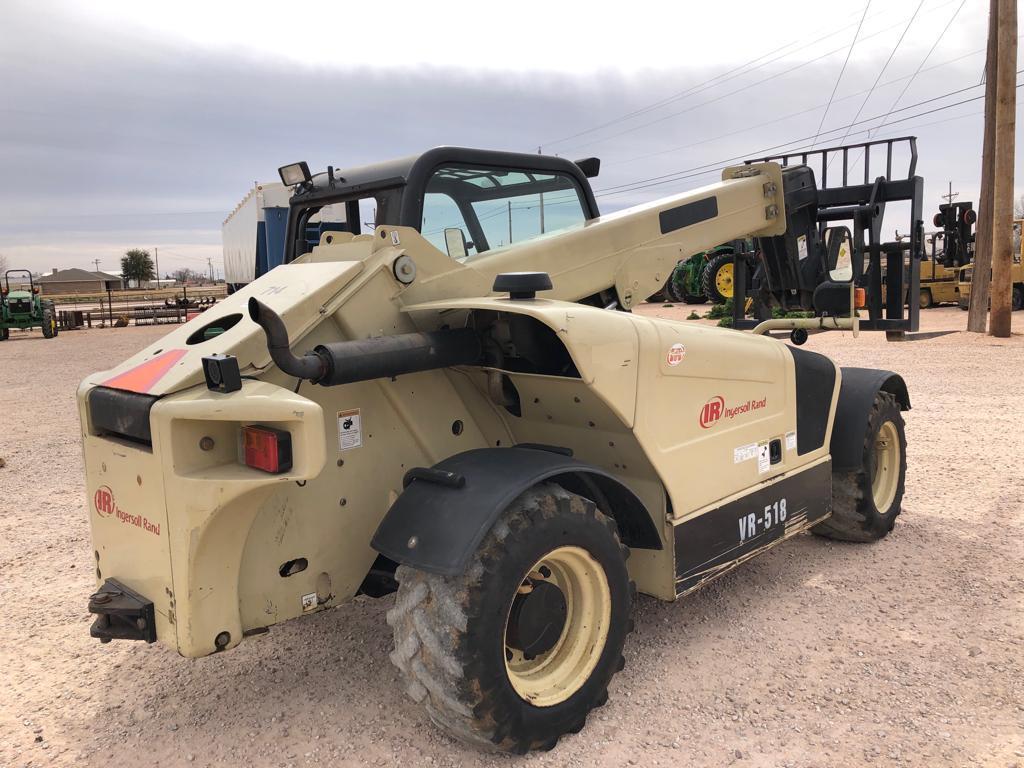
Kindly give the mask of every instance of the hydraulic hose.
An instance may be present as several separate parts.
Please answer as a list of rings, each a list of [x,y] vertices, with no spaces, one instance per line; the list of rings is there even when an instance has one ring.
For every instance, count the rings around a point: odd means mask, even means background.
[[[268,340],[268,348],[275,363],[285,373],[326,386],[331,386],[383,378],[459,365],[470,365],[480,362],[482,355],[482,344],[478,333],[471,328],[447,329],[430,332],[400,334],[339,342],[320,345],[300,358],[291,353],[286,329],[282,320],[274,311],[254,298],[249,298],[249,316],[263,328]]]

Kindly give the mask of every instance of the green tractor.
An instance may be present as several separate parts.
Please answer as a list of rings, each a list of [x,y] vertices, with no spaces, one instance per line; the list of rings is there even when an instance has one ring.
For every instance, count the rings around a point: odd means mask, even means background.
[[[678,263],[666,284],[663,292],[670,300],[692,304],[702,304],[709,300],[714,304],[723,304],[733,296],[733,258],[737,253],[749,259],[753,255],[744,241],[733,241],[696,254]]]
[[[39,287],[35,285],[31,273],[27,270],[8,270],[4,276],[4,284],[0,291],[0,341],[8,340],[11,329],[28,329],[40,327],[45,338],[49,339],[58,336],[57,317],[53,302],[44,300],[39,295]],[[23,287],[11,289],[11,274],[23,273],[28,276],[28,290]]]

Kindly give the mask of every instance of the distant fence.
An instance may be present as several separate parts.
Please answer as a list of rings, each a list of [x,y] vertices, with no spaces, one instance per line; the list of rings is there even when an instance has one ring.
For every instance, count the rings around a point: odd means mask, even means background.
[[[100,309],[80,310],[57,310],[58,327],[63,330],[73,330],[96,327],[119,327],[166,324],[179,324],[185,322],[214,304],[210,302],[199,306],[174,306],[160,305],[138,306],[124,306],[121,302]]]

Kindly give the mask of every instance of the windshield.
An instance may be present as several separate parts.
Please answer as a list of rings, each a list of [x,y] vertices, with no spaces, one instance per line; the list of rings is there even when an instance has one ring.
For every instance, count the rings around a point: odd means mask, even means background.
[[[421,229],[422,235],[438,248],[460,261],[488,251],[520,243],[585,222],[583,196],[575,179],[565,174],[524,169],[496,168],[445,164],[435,171],[425,189]]]

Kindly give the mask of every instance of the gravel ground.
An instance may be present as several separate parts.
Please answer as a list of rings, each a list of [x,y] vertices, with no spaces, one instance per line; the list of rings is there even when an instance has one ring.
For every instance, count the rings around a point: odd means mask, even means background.
[[[873,333],[856,340],[839,333],[812,336],[806,348],[830,353],[839,363],[892,368],[906,376],[914,406],[907,419],[910,466],[903,513],[893,535],[877,545],[844,545],[800,535],[676,605],[640,598],[625,671],[616,678],[608,705],[594,712],[582,734],[566,736],[554,751],[516,758],[468,750],[431,726],[421,709],[405,698],[387,656],[391,643],[383,615],[393,601],[362,599],[275,629],[219,656],[187,661],[160,646],[90,641],[85,603],[93,585],[74,392],[81,377],[119,361],[162,334],[159,328],[67,332],[52,341],[19,332],[0,346],[0,486],[3,502],[0,525],[0,765],[305,765],[778,766],[1024,766],[1024,410],[1020,389],[1024,336],[1001,340],[955,332],[895,344]],[[924,312],[923,331],[963,329],[967,315],[954,308]],[[683,318],[689,308],[645,307],[647,313]]]

